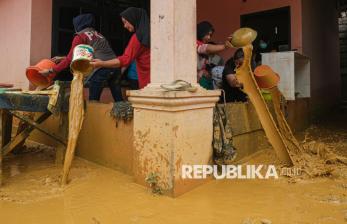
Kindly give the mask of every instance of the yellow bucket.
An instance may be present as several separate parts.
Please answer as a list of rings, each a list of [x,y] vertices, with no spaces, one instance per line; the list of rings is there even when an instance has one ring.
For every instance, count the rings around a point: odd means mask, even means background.
[[[230,42],[233,47],[240,48],[246,46],[250,44],[255,40],[257,36],[257,32],[251,28],[245,27],[246,28],[241,28],[235,31],[231,36],[232,38]]]
[[[77,72],[81,73],[85,76],[90,74],[93,70],[93,66],[90,63],[93,58],[94,50],[91,46],[80,44],[82,45],[77,45],[74,49],[73,54],[73,58],[70,67],[73,73]]]

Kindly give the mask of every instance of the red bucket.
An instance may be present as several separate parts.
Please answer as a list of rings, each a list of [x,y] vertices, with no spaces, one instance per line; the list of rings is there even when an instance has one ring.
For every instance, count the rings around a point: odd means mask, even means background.
[[[53,84],[53,78],[57,75],[54,73],[50,74],[46,77],[38,72],[47,69],[51,69],[55,64],[54,62],[48,59],[44,59],[42,60],[34,66],[31,66],[26,69],[26,75],[28,79],[31,83],[37,87],[44,88],[46,88]]]

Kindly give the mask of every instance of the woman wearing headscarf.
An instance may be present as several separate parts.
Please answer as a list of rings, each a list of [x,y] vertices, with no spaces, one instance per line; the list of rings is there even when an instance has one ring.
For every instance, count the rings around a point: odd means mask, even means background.
[[[230,46],[226,43],[228,42],[227,40],[225,44],[209,44],[215,31],[213,26],[210,22],[206,21],[202,21],[204,22],[200,22],[197,26],[197,39],[198,53],[201,54],[215,54],[220,52],[228,48]]]
[[[73,51],[76,46],[80,44],[84,44],[92,46],[94,50],[94,58],[102,60],[110,60],[116,56],[105,37],[99,33],[95,29],[95,17],[91,14],[82,14],[72,19],[74,27],[76,33],[73,39],[70,50],[67,56],[63,58],[56,60],[57,64],[53,68],[39,72],[44,75],[51,73],[58,73],[69,67],[72,60],[73,55]],[[105,82],[108,82],[109,87],[111,91],[113,97],[115,101],[123,101],[122,96],[121,89],[119,85],[116,80],[120,75],[120,69],[99,68],[101,69],[95,69],[89,79],[89,100],[95,101],[99,101]]]
[[[130,39],[128,44],[122,56],[106,61],[94,60],[91,64],[95,67],[115,68],[124,67],[128,67],[135,59],[136,63],[136,67],[138,74],[139,88],[144,88],[150,81],[150,25],[148,16],[145,10],[140,8],[131,7],[123,11],[120,15],[125,28],[130,32],[134,33]]]
[[[214,32],[214,28],[211,23],[207,21],[202,21],[197,26],[197,42],[198,64],[197,68],[198,72],[198,81],[201,86],[207,89],[213,89],[212,81],[210,72],[208,68],[210,63],[209,60],[210,56],[218,53],[225,50],[230,46],[227,41],[223,44],[217,44],[213,43],[213,44],[210,43]]]

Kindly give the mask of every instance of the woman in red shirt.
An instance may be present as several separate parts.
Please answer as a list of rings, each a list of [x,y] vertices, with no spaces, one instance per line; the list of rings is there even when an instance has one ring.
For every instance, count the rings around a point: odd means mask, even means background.
[[[197,43],[198,63],[198,68],[197,66],[198,74],[197,79],[199,84],[203,87],[207,89],[213,89],[212,78],[210,72],[207,68],[211,64],[210,60],[212,56],[221,52],[231,47],[229,41],[232,39],[229,36],[224,44],[214,44],[210,43],[213,34],[215,30],[211,23],[207,21],[202,21],[197,26],[197,38],[196,45]]]
[[[145,10],[140,8],[131,7],[123,11],[120,15],[125,28],[130,32],[134,33],[131,38],[123,54],[116,58],[108,61],[94,60],[91,64],[96,68],[102,67],[107,68],[111,68],[128,67],[135,59],[138,74],[139,88],[144,88],[150,81],[150,25],[148,16]]]

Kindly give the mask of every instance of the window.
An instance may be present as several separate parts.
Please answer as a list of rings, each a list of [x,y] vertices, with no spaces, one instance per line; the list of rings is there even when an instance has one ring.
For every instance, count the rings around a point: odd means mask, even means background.
[[[271,44],[272,50],[280,51],[284,51],[291,50],[291,34],[290,11],[290,7],[285,7],[272,10],[243,15],[241,17],[241,27],[250,27],[257,31],[258,35],[257,39],[254,44],[254,46],[258,46],[258,42],[261,38],[265,39]]]

